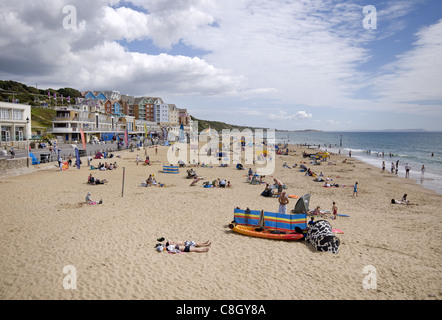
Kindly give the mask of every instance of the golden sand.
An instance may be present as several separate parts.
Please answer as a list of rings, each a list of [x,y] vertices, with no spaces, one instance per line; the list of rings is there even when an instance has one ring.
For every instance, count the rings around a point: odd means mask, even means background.
[[[51,168],[24,175],[0,179],[1,208],[0,219],[0,299],[259,299],[440,299],[442,295],[441,214],[442,196],[423,188],[411,180],[399,177],[353,159],[343,164],[343,156],[331,155],[336,165],[308,166],[317,172],[321,171],[341,185],[359,184],[359,196],[354,198],[352,187],[325,188],[296,169],[282,168],[284,161],[291,165],[304,161],[301,148],[291,146],[297,151],[288,156],[276,156],[276,172],[263,180],[271,183],[274,177],[284,181],[288,194],[301,195],[311,193],[310,210],[318,205],[325,210],[331,210],[332,202],[336,202],[339,212],[351,216],[329,220],[334,228],[343,230],[339,253],[318,252],[305,241],[297,242],[269,240],[244,236],[231,231],[228,226],[232,219],[234,207],[278,212],[278,199],[260,197],[265,185],[246,184],[246,171],[237,170],[233,167],[193,168],[206,180],[221,178],[231,181],[233,188],[202,188],[202,181],[192,188],[184,167],[178,175],[161,173],[163,164],[167,164],[167,147],[159,147],[157,156],[153,148],[147,149],[153,166],[136,165],[135,159],[137,154],[143,159],[145,150],[120,152],[121,158],[114,158],[120,168],[110,171],[91,171],[86,166],[61,172],[51,164]],[[173,254],[155,252],[154,247],[159,237],[181,240],[212,241],[209,253],[189,253]],[[76,289],[64,289],[63,281],[69,273],[63,273],[64,266],[74,266],[77,274]],[[363,272],[367,265],[376,269],[376,288],[363,286],[364,278],[371,274]],[[404,193],[419,206],[390,205],[391,198],[400,199]],[[151,173],[156,179],[168,187],[138,187]],[[87,185],[87,176],[92,172],[96,178],[110,180],[106,185]],[[100,205],[83,205],[88,190],[93,198],[105,202]],[[126,167],[124,197],[122,193],[123,167]],[[290,199],[289,208],[294,208],[297,199]]]

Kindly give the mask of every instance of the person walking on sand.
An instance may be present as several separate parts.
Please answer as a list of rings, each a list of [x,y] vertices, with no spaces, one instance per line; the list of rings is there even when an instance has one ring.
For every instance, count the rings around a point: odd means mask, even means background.
[[[425,167],[426,166],[422,165],[421,172],[421,176],[423,176],[425,172]]]
[[[391,173],[393,174],[395,169],[395,165],[393,161],[391,164]]]
[[[287,205],[289,202],[288,196],[287,198],[285,191],[284,193],[283,191],[278,199],[279,205],[279,213],[282,214],[287,214]]]
[[[354,189],[353,196],[357,195],[356,196],[357,198],[358,194],[358,182],[356,182],[354,186]]]
[[[333,202],[332,211],[333,216],[332,219],[335,220],[337,216],[338,209],[335,202]]]
[[[137,155],[136,158],[136,165],[139,165],[140,159],[139,155]]]

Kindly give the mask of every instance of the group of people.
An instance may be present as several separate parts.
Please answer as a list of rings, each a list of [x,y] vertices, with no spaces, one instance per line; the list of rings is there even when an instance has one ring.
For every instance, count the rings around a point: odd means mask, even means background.
[[[108,164],[106,161],[103,165],[100,161],[97,167],[95,167],[91,165],[91,170],[93,170],[95,169],[103,171],[108,170],[113,170],[118,168],[116,167],[118,167],[116,162]]]
[[[266,187],[265,188],[261,194],[261,196],[268,197],[272,197],[277,195],[281,196],[283,192],[284,194],[286,193],[282,191],[284,190],[284,185],[281,180],[274,178],[274,183],[275,184],[271,185],[268,183],[266,183]],[[274,191],[277,190],[276,192]]]
[[[332,211],[332,218],[330,219],[334,220],[337,218],[338,212],[338,208],[335,201],[333,201],[332,208],[331,213]],[[313,210],[308,213],[313,215],[315,215],[314,216],[327,214],[329,212],[323,212],[320,210],[320,206],[318,206]],[[313,221],[313,216],[311,220]]]
[[[407,198],[407,194],[404,194],[402,198],[400,199],[402,200],[391,199],[391,204],[396,204],[413,205],[418,205],[417,203],[413,203],[408,200]]]
[[[232,186],[230,182],[231,181],[227,181],[224,179],[217,178],[210,182],[208,181],[203,184],[203,186],[208,187],[213,187],[228,188],[232,187]]]
[[[145,182],[146,186],[165,186],[161,183],[157,182],[154,176],[155,175],[150,174],[148,178],[147,178]]]

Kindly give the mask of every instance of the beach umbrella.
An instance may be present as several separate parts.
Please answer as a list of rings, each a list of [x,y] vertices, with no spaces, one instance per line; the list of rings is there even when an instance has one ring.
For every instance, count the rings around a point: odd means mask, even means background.
[[[293,211],[293,213],[308,213],[309,203],[311,194],[305,194],[307,195],[303,195],[297,202]]]

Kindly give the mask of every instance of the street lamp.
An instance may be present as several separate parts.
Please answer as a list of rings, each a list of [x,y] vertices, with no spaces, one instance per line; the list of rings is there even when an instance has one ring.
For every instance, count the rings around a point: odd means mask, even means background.
[[[30,165],[29,160],[29,144],[28,129],[27,130],[28,126],[30,120],[28,116],[26,119],[26,133],[27,149],[27,167],[29,168]]]

